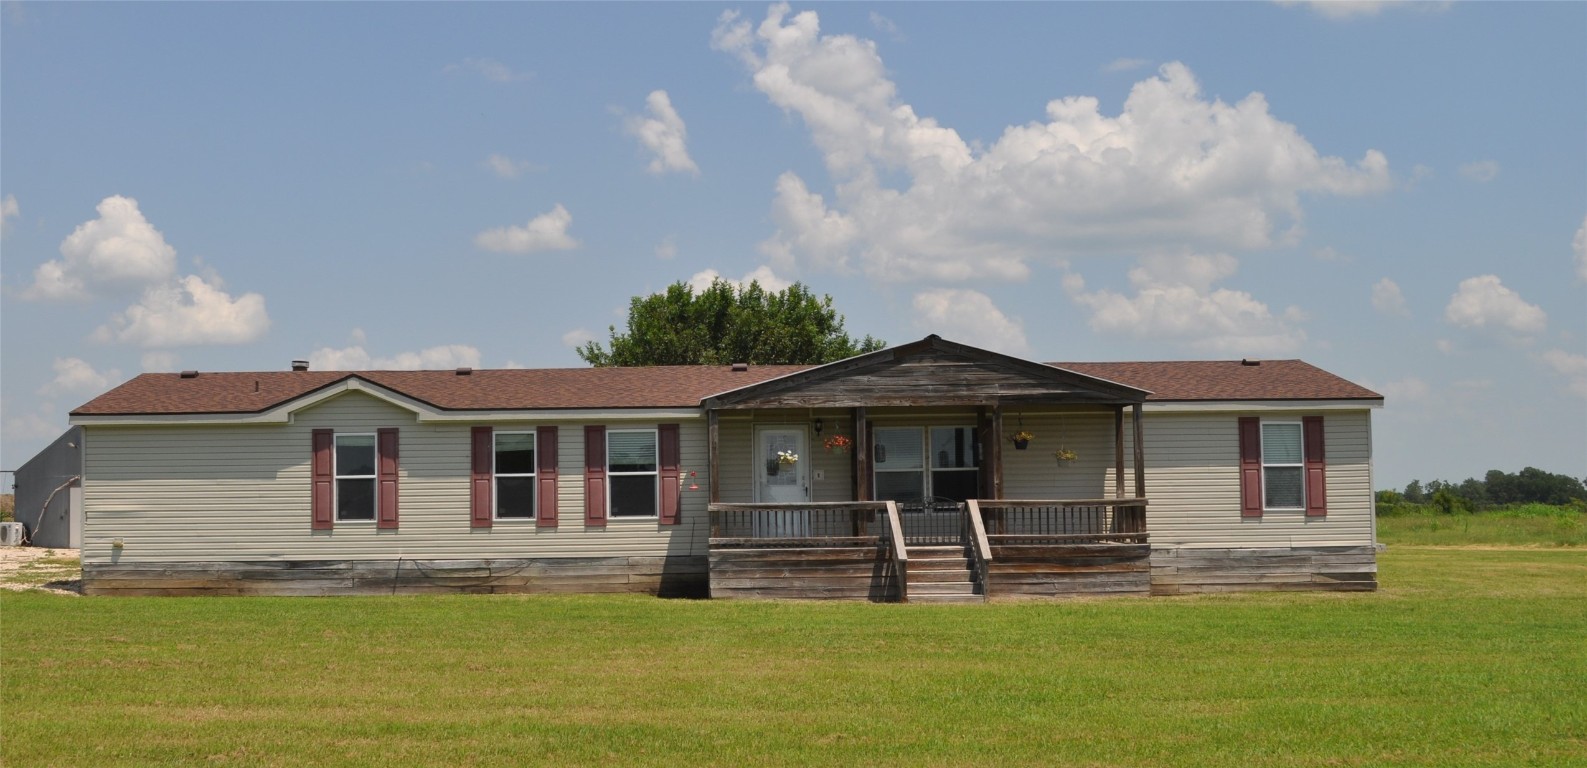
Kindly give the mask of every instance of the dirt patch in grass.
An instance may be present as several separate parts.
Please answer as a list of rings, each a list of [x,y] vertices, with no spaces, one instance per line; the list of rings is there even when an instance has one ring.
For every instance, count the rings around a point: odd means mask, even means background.
[[[80,596],[82,590],[80,555],[79,550],[41,547],[2,547],[0,551],[0,589],[15,591],[36,590]]]

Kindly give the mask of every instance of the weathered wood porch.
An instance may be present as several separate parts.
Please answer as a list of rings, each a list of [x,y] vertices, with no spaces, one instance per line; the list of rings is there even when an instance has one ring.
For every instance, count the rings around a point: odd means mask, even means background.
[[[1089,500],[969,500],[963,503],[902,504],[892,501],[837,502],[796,504],[710,504],[709,569],[712,598],[846,599],[891,602],[980,602],[991,598],[1075,596],[1089,594],[1150,594],[1150,571],[1144,497]]]

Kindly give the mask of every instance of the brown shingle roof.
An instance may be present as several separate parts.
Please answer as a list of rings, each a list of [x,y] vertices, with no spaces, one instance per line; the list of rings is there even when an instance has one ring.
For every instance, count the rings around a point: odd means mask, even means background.
[[[1049,365],[1151,391],[1148,401],[1288,400],[1382,400],[1381,395],[1300,360],[1262,360],[1257,366],[1236,361],[1054,362]]]
[[[806,369],[800,365],[762,365],[738,373],[725,366],[677,366],[603,368],[477,370],[466,376],[450,371],[343,371],[202,373],[191,379],[174,374],[142,374],[72,411],[73,415],[245,414],[261,412],[354,376],[444,410],[522,410],[669,407],[698,407],[704,398]],[[1048,363],[1055,366],[1153,392],[1147,401],[1248,400],[1379,400],[1378,394],[1298,360],[1268,360],[1252,367],[1237,361],[1082,363]]]
[[[455,371],[422,371],[202,373],[193,378],[181,378],[179,374],[142,374],[73,411],[73,415],[150,415],[260,412],[354,376],[445,410],[511,410],[656,407],[698,407],[704,397],[790,373],[808,366],[766,366],[735,372],[725,366],[675,366],[612,368],[477,370],[468,375],[457,375]]]

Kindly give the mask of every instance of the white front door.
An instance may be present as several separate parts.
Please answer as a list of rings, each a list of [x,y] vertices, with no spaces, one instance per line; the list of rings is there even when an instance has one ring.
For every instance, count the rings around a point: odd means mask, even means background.
[[[806,433],[804,427],[758,427],[756,431],[756,460],[753,469],[756,478],[755,489],[757,502],[790,504],[808,502],[810,498],[808,478],[810,459],[806,452]],[[791,462],[783,458],[784,454],[798,458]]]

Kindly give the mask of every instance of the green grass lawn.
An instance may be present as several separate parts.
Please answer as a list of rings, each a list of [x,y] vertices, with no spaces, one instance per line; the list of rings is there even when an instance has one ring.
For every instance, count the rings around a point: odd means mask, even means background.
[[[0,593],[0,671],[3,675],[0,756],[6,766],[61,765],[833,765],[1334,766],[1587,765],[1587,549],[1449,550],[1392,547],[1381,559],[1383,590],[1368,594],[1261,594],[957,606],[679,601],[627,596],[462,596],[370,598],[77,598],[37,593]]]
[[[1532,504],[1508,509],[1474,513],[1439,514],[1428,510],[1407,514],[1381,515],[1377,519],[1379,539],[1392,546],[1397,544],[1443,546],[1495,545],[1508,546],[1587,546],[1587,513],[1577,508]]]

